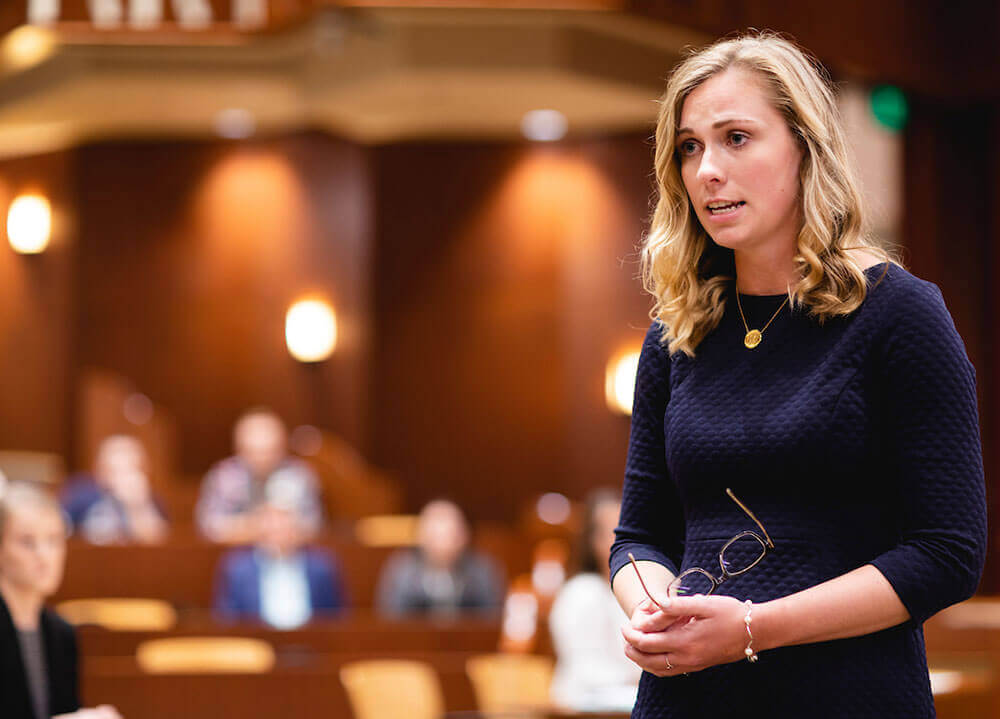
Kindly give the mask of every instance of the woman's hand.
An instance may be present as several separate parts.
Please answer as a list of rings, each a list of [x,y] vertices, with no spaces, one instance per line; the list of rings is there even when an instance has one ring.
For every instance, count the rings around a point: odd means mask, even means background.
[[[647,672],[662,677],[699,671],[708,667],[744,659],[748,639],[745,621],[746,609],[743,603],[733,597],[696,595],[689,597],[678,597],[661,603],[662,609],[646,599],[637,606],[629,623],[622,628],[626,656]]]

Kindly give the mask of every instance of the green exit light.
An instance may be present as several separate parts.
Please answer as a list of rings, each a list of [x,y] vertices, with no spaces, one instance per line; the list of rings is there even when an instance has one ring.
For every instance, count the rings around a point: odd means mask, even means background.
[[[908,115],[908,105],[905,95],[902,90],[897,87],[889,85],[874,87],[870,95],[870,106],[873,114],[880,124],[892,131],[900,131],[905,127]]]

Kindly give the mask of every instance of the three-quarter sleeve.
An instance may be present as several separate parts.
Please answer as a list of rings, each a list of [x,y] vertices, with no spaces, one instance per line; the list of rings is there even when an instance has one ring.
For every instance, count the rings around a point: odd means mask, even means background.
[[[610,556],[610,575],[613,579],[618,570],[628,563],[629,551],[638,559],[658,562],[677,575],[683,552],[684,516],[675,485],[668,475],[665,448],[664,417],[670,393],[670,358],[667,348],[660,343],[661,325],[655,320],[647,332],[640,355],[637,372],[620,518]]]
[[[940,610],[973,595],[982,574],[987,542],[985,491],[976,396],[975,372],[937,286],[921,281],[897,288],[884,307],[883,325],[888,327],[878,375],[885,401],[887,461],[899,488],[897,494],[900,533],[898,543],[871,562],[890,582],[915,623],[921,623]]]

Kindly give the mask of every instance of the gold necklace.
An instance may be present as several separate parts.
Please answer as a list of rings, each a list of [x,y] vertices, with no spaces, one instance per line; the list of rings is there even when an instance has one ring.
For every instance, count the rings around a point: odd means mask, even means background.
[[[744,344],[748,349],[752,349],[758,346],[762,340],[763,333],[778,315],[788,301],[787,295],[785,299],[761,330],[754,329],[750,329],[746,321],[742,308],[740,300],[740,294],[734,286],[739,312],[746,331],[744,339]]]

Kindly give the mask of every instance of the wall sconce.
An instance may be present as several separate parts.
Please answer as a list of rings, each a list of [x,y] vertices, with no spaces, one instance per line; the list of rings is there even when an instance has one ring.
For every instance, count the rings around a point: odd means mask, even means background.
[[[0,43],[0,59],[7,69],[21,71],[41,63],[50,57],[56,49],[57,42],[56,37],[50,30],[36,26],[40,24],[47,24],[58,19],[58,8],[53,18],[52,13],[45,14],[36,12],[37,18],[31,18],[33,8],[29,7],[29,25],[23,25],[7,34]]]
[[[632,412],[632,401],[640,352],[636,350],[629,350],[616,355],[608,364],[606,369],[605,396],[608,407],[614,412],[630,416]]]
[[[10,244],[15,251],[22,254],[35,254],[43,252],[50,242],[52,222],[51,209],[47,199],[38,195],[20,195],[11,203],[7,217],[7,233]]]
[[[287,312],[285,323],[286,344],[291,356],[302,362],[319,362],[328,358],[335,348],[337,336],[337,327],[334,309],[323,300],[302,300],[293,304]]]

